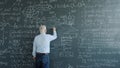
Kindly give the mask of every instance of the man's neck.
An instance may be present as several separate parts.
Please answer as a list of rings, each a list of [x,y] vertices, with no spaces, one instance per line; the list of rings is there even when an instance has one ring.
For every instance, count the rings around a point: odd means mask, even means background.
[[[47,34],[45,33],[40,33],[43,34]]]

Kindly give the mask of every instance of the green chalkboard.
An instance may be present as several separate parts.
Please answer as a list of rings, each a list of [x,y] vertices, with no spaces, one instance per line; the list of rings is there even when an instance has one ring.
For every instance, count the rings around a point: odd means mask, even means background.
[[[119,68],[120,66],[120,6],[120,0],[0,0],[0,68],[34,68],[35,61],[32,58],[32,45],[34,37],[40,33],[39,30],[39,25],[44,24],[47,26],[48,32],[46,33],[52,34],[52,27],[56,27],[57,29],[58,37],[55,41],[51,42],[50,64],[50,68]]]

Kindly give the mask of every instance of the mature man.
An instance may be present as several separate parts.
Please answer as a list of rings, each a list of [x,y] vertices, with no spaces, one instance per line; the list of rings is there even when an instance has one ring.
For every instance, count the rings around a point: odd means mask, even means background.
[[[56,29],[57,28],[53,27],[53,35],[47,34],[46,35],[47,30],[45,25],[41,25],[39,28],[40,32],[41,33],[34,38],[33,46],[33,50],[32,55],[33,55],[33,59],[36,60],[36,68],[49,68],[49,59],[50,47],[50,43],[51,41],[56,39],[57,37]]]

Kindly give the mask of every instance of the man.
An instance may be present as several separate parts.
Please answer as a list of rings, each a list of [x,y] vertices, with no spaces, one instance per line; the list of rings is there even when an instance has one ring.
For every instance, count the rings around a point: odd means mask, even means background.
[[[41,25],[39,29],[40,30],[40,34],[35,37],[34,40],[33,45],[33,49],[32,56],[33,54],[33,59],[36,60],[36,68],[49,68],[49,59],[50,47],[50,43],[51,41],[56,39],[57,37],[56,29],[57,28],[53,27],[53,35],[47,34],[46,35],[47,30],[45,25]]]

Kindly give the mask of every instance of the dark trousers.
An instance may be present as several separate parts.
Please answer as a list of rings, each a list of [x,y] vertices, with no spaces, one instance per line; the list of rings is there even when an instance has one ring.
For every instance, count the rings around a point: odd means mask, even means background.
[[[49,54],[44,54],[36,53],[36,68],[49,68]]]

